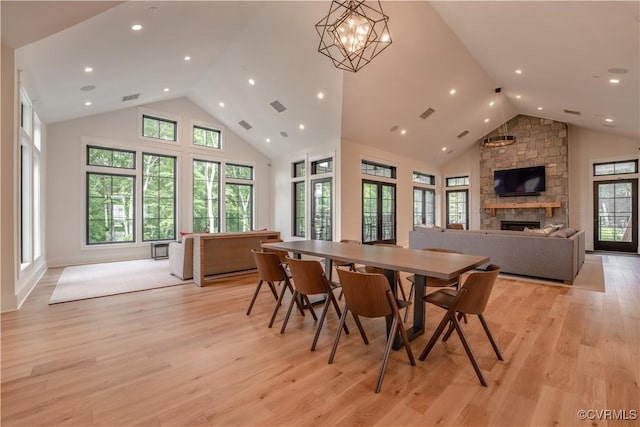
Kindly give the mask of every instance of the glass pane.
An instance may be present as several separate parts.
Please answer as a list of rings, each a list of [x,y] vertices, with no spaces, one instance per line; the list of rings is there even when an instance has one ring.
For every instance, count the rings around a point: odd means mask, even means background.
[[[319,174],[328,173],[332,172],[332,166],[333,162],[332,159],[323,159],[325,160],[321,160],[313,162],[312,163],[312,174]]]
[[[170,239],[175,239],[175,211],[173,207],[175,196],[175,157],[146,154],[143,157],[143,241],[153,240]],[[162,209],[162,206],[169,206],[169,209]]]
[[[171,122],[159,121],[159,138],[163,140],[167,140],[174,141],[176,140],[175,135],[175,124]]]
[[[413,222],[414,225],[425,224],[425,218],[423,213],[424,205],[424,200],[423,195],[424,191],[420,189],[414,189],[413,212],[414,221]]]
[[[305,237],[305,229],[306,225],[305,220],[305,182],[295,182],[294,185],[294,224],[293,228],[294,232],[294,236],[299,237]]]
[[[252,192],[253,186],[246,184],[227,184],[225,196],[225,206],[226,232],[235,232],[250,231],[253,227],[252,214],[253,210],[252,201]]]
[[[376,163],[372,162],[362,161],[361,168],[361,173],[364,174],[382,177],[395,178],[395,172],[396,168],[391,166]]]
[[[88,244],[100,243],[127,242],[133,241],[134,231],[134,214],[135,210],[134,197],[135,177],[111,175],[104,175],[88,173],[88,199],[87,203],[88,209],[87,236]]]
[[[193,232],[219,232],[219,163],[205,161],[193,160]]]
[[[220,131],[212,129],[197,126],[193,126],[193,144],[196,145],[209,147],[214,148],[220,148]]]
[[[619,162],[615,164],[615,173],[617,174],[630,173],[636,173],[637,171],[637,162],[633,161],[628,161],[630,162]]]
[[[395,240],[395,186],[382,185],[382,240]]]
[[[378,185],[371,183],[364,183],[363,186],[363,242],[373,242],[378,240]]]
[[[225,167],[225,174],[226,178],[242,179],[253,180],[253,168],[250,166],[237,165],[231,164],[227,164]]]
[[[332,194],[332,186],[331,181],[325,180],[312,182],[313,199],[311,224],[312,232],[311,239],[332,241],[332,206],[331,202]]]
[[[159,124],[158,120],[145,116],[143,116],[143,136],[153,138],[160,138]]]
[[[305,175],[305,161],[300,161],[302,162],[298,162],[294,163],[293,168],[293,177],[304,177]]]

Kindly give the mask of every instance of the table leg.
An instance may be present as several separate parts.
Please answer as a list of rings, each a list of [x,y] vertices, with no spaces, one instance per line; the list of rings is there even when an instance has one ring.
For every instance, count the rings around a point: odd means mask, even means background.
[[[408,338],[411,341],[424,334],[425,323],[424,318],[424,312],[425,304],[423,300],[425,289],[426,280],[425,276],[415,275],[415,285],[413,305],[413,325],[406,330]],[[393,349],[396,350],[403,348],[402,341],[399,334],[394,339]],[[387,316],[387,333],[389,333],[392,319]],[[395,295],[397,287],[392,287]]]

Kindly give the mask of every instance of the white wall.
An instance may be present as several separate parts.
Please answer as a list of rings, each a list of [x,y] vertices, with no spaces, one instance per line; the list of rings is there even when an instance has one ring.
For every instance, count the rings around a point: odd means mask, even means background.
[[[441,167],[442,181],[441,179],[439,189],[441,193],[442,206],[439,226],[444,226],[446,223],[446,205],[446,191],[444,179],[448,177],[469,176],[469,229],[480,229],[480,213],[482,208],[480,197],[480,148],[478,144],[474,144],[466,150]]]
[[[369,160],[397,167],[397,179],[388,182],[396,182],[396,208],[397,216],[396,233],[397,245],[408,246],[409,231],[413,230],[413,188],[412,173],[416,171],[436,176],[436,218],[440,218],[442,210],[442,198],[439,189],[442,181],[438,168],[425,162],[384,151],[343,139],[340,151],[341,165],[340,169],[341,191],[341,209],[337,212],[341,228],[340,233],[333,240],[347,239],[362,240],[362,183],[361,164],[362,160]],[[376,176],[370,178],[376,181]]]
[[[593,196],[593,163],[621,160],[638,159],[640,155],[640,138],[630,138],[603,133],[570,125],[568,136],[569,148],[568,152],[569,158],[569,222],[572,227],[578,229],[584,229],[586,233],[586,250],[593,250],[594,235]]]
[[[188,99],[179,98],[146,105],[140,107],[179,118],[179,145],[146,140],[139,137],[139,108],[135,107],[49,125],[47,158],[48,170],[46,191],[48,195],[47,238],[47,249],[49,266],[54,266],[150,258],[149,243],[99,245],[85,246],[85,177],[83,166],[86,161],[85,143],[91,144],[143,150],[160,154],[170,154],[178,157],[178,172],[177,231],[191,231],[191,163],[193,158],[221,161],[230,161],[253,165],[255,176],[255,207],[254,222],[256,228],[270,227],[271,223],[271,208],[272,198],[269,159],[232,132],[225,129],[222,124]],[[191,141],[192,120],[223,128],[223,152],[192,146]],[[137,212],[139,216],[140,209],[138,200]]]

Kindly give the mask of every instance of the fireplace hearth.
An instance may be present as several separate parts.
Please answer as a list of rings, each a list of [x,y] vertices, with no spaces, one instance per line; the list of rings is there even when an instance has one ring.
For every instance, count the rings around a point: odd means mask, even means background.
[[[500,226],[502,230],[523,231],[525,227],[532,229],[540,229],[540,222],[532,221],[501,221]]]

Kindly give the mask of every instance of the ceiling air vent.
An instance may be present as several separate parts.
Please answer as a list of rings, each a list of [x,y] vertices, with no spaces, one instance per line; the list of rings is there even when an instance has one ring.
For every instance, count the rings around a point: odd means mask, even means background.
[[[244,120],[241,120],[238,124],[247,130],[250,130],[252,127],[249,123]]]
[[[286,138],[287,136],[288,138],[288,133],[284,131],[281,131],[280,134],[281,136]]]
[[[457,135],[457,138],[462,138],[468,134],[469,132],[468,130],[464,130],[464,131]]]
[[[279,113],[281,113],[286,110],[286,107],[281,103],[277,100],[274,101],[269,104]]]
[[[565,109],[564,108],[564,113],[575,115],[581,115],[581,112],[573,110]]]
[[[122,101],[124,102],[132,100],[138,99],[140,95],[139,93],[135,94],[134,94],[123,96]]]
[[[435,112],[436,111],[432,108],[429,108],[423,112],[419,117],[423,119],[425,119]]]

